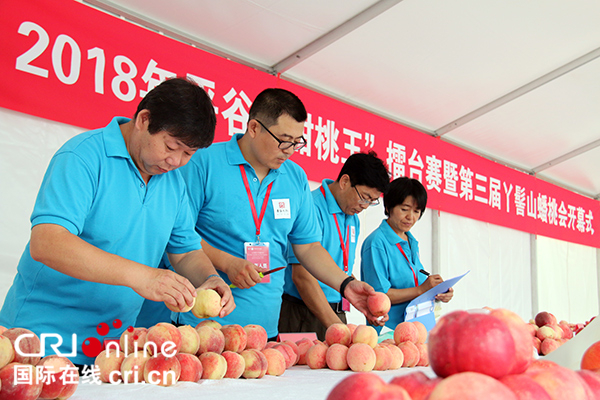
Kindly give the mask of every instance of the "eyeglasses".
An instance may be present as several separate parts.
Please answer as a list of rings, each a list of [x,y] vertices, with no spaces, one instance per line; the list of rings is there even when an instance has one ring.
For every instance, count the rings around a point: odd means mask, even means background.
[[[365,199],[360,193],[357,189],[356,186],[353,186],[359,198],[359,204],[365,205],[369,205],[369,206],[373,205],[377,205],[380,203],[379,199],[371,200]]]
[[[285,150],[293,147],[295,152],[306,146],[307,143],[304,137],[300,138],[303,141],[299,142],[283,141],[276,137],[261,121],[257,120],[256,121],[279,143],[278,149]]]

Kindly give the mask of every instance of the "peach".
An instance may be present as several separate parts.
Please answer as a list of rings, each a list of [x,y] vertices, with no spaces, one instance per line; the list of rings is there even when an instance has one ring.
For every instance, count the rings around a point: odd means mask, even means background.
[[[120,368],[121,377],[124,383],[139,383],[144,382],[144,369],[146,362],[150,359],[150,355],[146,352],[135,352],[128,355],[123,361]]]
[[[348,369],[347,359],[348,347],[342,344],[338,343],[334,343],[327,349],[326,354],[326,363],[328,368],[332,370],[339,370],[339,371]]]
[[[15,354],[12,343],[9,338],[0,335],[0,368],[4,367],[13,361]]]
[[[206,352],[201,354],[200,354],[199,358],[202,364],[203,370],[202,375],[202,379],[209,379],[218,380],[223,379],[227,371],[227,363],[225,357],[218,353],[212,352]]]
[[[405,321],[400,323],[395,327],[394,332],[394,340],[396,344],[400,344],[400,343],[409,341],[416,344],[419,339],[419,332],[416,326],[412,322],[408,321]]]
[[[12,328],[6,330],[2,335],[11,341],[14,351],[14,357],[13,362],[35,365],[39,362],[41,358],[39,355],[35,356],[26,356],[21,354],[40,354],[41,350],[41,345],[39,337],[30,330],[22,328]]]
[[[515,357],[513,361],[513,367],[511,373],[516,374],[524,372],[533,360],[533,355],[530,337],[526,324],[516,313],[506,309],[499,308],[491,311],[490,315],[497,317],[507,326],[514,341],[515,347]]]
[[[6,327],[0,325],[0,335],[2,335],[7,329]]]
[[[325,341],[328,346],[338,343],[348,347],[351,343],[352,337],[349,329],[346,324],[340,323],[336,323],[329,326],[326,331],[325,336]]]
[[[553,365],[549,368],[543,368],[529,369],[525,372],[528,375],[544,388],[552,400],[585,400],[589,398],[588,394],[590,389],[583,379],[574,371],[558,365]]]
[[[539,329],[535,323],[527,323],[526,326],[526,328],[531,335],[535,337],[537,334],[537,330]]]
[[[198,332],[200,341],[198,350],[196,354],[199,355],[203,353],[210,352],[217,353],[219,354],[223,352],[225,344],[225,338],[223,332],[219,329],[207,325],[196,328],[197,332]]]
[[[401,368],[404,361],[404,355],[402,351],[394,344],[387,344],[387,346],[390,351],[392,356],[392,360],[389,369],[393,370]],[[382,344],[383,346],[383,341]]]
[[[102,350],[95,359],[95,365],[99,372],[98,378],[101,382],[110,383],[116,383],[121,381],[121,365],[125,358],[125,356],[123,352],[112,350]]]
[[[187,304],[186,305],[182,307],[174,306],[167,302],[164,302],[164,303],[168,309],[174,312],[182,313],[189,312],[195,305],[196,301],[196,297],[193,297],[192,304],[191,306]]]
[[[358,325],[352,336],[352,344],[362,343],[366,343],[373,348],[377,345],[378,341],[378,336],[377,332],[374,327],[365,325]]]
[[[547,355],[561,346],[562,343],[559,340],[548,338],[542,341],[540,346],[540,350],[542,355]]]
[[[373,369],[379,371],[385,371],[389,369],[392,362],[392,354],[390,350],[385,346],[377,345],[374,350],[376,357],[376,361],[375,365]]]
[[[78,370],[68,358],[56,355],[52,355],[42,358],[36,367],[43,373],[43,386],[39,396],[42,399],[66,399],[72,396],[75,392],[78,386],[79,380]]]
[[[267,342],[264,348],[266,349],[267,348],[272,348],[281,342],[274,341],[270,341],[268,342]]]
[[[398,376],[394,378],[389,383],[393,385],[398,385],[404,388],[410,396],[412,400],[426,400],[435,387],[442,379],[438,377],[434,378],[429,378],[423,371],[416,371],[411,373]]]
[[[266,375],[278,376],[282,375],[286,369],[286,361],[283,354],[279,351],[273,348],[263,349],[262,351],[267,361],[267,368]]]
[[[421,355],[417,346],[417,345],[410,341],[406,341],[399,344],[397,346],[402,352],[404,357],[402,367],[409,367],[407,368],[415,367],[419,362]]]
[[[198,333],[196,329],[190,325],[183,325],[177,327],[181,334],[181,346],[179,350],[180,353],[183,353],[195,355],[199,349],[200,343],[200,338]]]
[[[5,400],[36,400],[41,392],[43,387],[42,378],[36,370],[35,366],[21,363],[13,362],[0,369],[0,399]],[[15,376],[19,376],[19,380],[15,379]]]
[[[559,338],[555,329],[548,325],[544,325],[538,329],[536,333],[536,337],[537,337],[542,341],[548,338],[553,339],[557,339]]]
[[[417,339],[417,343],[426,343],[428,334],[428,332],[425,326],[422,322],[418,321],[412,321],[413,325],[417,328],[418,334]]]
[[[294,352],[296,356],[296,358],[293,364],[294,365],[296,365],[298,363],[299,357],[299,349],[298,345],[294,342],[290,340],[285,340],[280,343],[288,345]]]
[[[208,319],[204,319],[195,326],[195,329],[197,329],[202,326],[210,326],[216,329],[220,329],[222,326],[219,322],[214,320]]]
[[[181,367],[181,372],[178,381],[194,382],[198,382],[201,378],[203,373],[203,366],[199,358],[193,354],[187,353],[180,353],[175,356],[179,362]]]
[[[146,341],[148,329],[141,327],[133,328],[135,327],[130,327],[121,334],[120,341],[120,348],[126,355],[130,355],[138,350],[142,350]]]
[[[519,374],[515,375],[507,375],[499,380],[512,391],[516,395],[519,400],[551,400],[549,395],[542,386],[526,374]]]
[[[241,325],[235,324],[227,325],[221,327],[221,332],[223,333],[225,342],[224,343],[224,351],[231,351],[239,353],[245,349],[247,344],[247,333]]]
[[[162,386],[172,386],[179,380],[181,373],[181,365],[178,358],[176,356],[168,357],[163,354],[159,354],[152,357],[145,363],[144,370],[144,378],[145,382],[155,385]]]
[[[424,343],[416,343],[416,347],[418,348],[419,354],[419,360],[416,365],[417,366],[424,366],[422,367],[429,366],[429,364],[428,349],[426,344]]]
[[[307,338],[303,338],[299,340],[296,343],[298,347],[298,360],[297,364],[300,365],[306,365],[306,354],[309,348],[313,346],[314,345],[312,341]]]
[[[351,370],[357,372],[368,372],[372,371],[375,366],[376,362],[376,355],[373,347],[368,344],[364,343],[358,343],[351,345],[348,351],[347,358],[348,365]]]
[[[367,306],[370,312],[376,317],[384,316],[390,311],[391,305],[391,301],[389,297],[384,293],[379,292],[375,292],[367,297]]]
[[[306,364],[312,369],[322,369],[327,365],[326,360],[326,356],[328,347],[325,343],[319,343],[314,345],[309,348],[306,354]]]
[[[536,350],[538,354],[542,354],[541,351],[541,341],[539,338],[535,337],[533,337],[532,340],[534,349]]]
[[[296,353],[293,350],[289,345],[283,343],[279,343],[272,347],[274,349],[281,352],[283,355],[286,362],[286,368],[289,368],[295,364],[297,357]]]
[[[518,400],[515,394],[507,387],[497,380],[487,375],[475,372],[460,372],[444,379],[438,383],[430,394],[428,400],[452,400],[456,399],[467,400],[478,400],[482,399],[491,400]]]
[[[237,379],[241,377],[245,369],[245,361],[241,354],[235,352],[229,351],[224,351],[221,355],[225,358],[227,365],[227,369],[224,378]]]
[[[352,336],[355,330],[356,330],[357,326],[358,325],[350,323],[346,324],[349,329],[350,329],[351,334]]]
[[[598,341],[589,346],[583,355],[581,361],[580,368],[585,370],[600,371],[600,341]]]
[[[166,356],[172,357],[178,353],[182,343],[182,338],[181,331],[176,328],[173,324],[161,322],[151,327],[148,331],[146,338],[146,343],[155,343],[157,352],[152,355],[160,353]]]
[[[266,344],[268,340],[267,332],[262,326],[254,324],[250,324],[243,327],[247,334],[247,340],[246,349],[253,349],[260,350],[264,349]]]
[[[196,318],[205,318],[218,317],[222,309],[221,301],[221,297],[215,290],[211,289],[198,289],[196,292],[196,300],[194,305],[191,311]]]
[[[587,385],[588,389],[589,387],[588,398],[591,400],[596,399],[600,399],[600,374],[589,370],[579,370],[575,372],[583,379],[583,380]]]
[[[544,311],[538,313],[535,317],[535,322],[538,327],[542,327],[546,325],[556,325],[557,321],[556,317],[552,314],[548,312]]]
[[[268,369],[268,362],[266,357],[261,351],[254,349],[249,349],[242,351],[241,355],[244,359],[245,363],[245,368],[242,376],[247,379],[258,379],[263,377],[266,373]]]
[[[357,373],[352,374],[345,378],[336,385],[328,395],[327,400],[364,400],[368,399],[377,400],[389,399],[402,400],[412,400],[408,393],[401,386],[397,385],[386,384],[381,377],[372,373]]]
[[[572,339],[574,335],[573,336],[573,331],[569,325],[567,324],[569,323],[561,322],[558,326],[562,329],[563,335],[562,333],[562,338],[568,339]]]

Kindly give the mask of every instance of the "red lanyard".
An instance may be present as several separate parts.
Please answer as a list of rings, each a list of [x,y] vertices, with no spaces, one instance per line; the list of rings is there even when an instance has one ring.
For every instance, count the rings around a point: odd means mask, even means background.
[[[341,248],[343,253],[343,267],[345,272],[348,272],[349,256],[349,232],[350,226],[347,227],[346,242],[344,243],[343,237],[341,231],[337,218],[336,214],[332,214],[335,221],[339,236]],[[323,195],[326,199],[326,194],[322,185],[320,188]]]
[[[248,196],[250,205],[256,228],[257,243],[260,241],[260,227],[267,207],[267,203],[270,196],[270,193],[272,188],[273,182],[268,185],[267,192],[264,199],[261,209],[260,217],[257,217],[257,213],[255,205],[249,184],[244,166],[240,164],[240,168],[243,180]]]
[[[406,260],[413,274],[415,285],[415,287],[419,286],[418,281],[418,279],[414,269],[413,269],[412,265],[404,251],[401,246],[400,243],[397,243],[397,246],[400,251]]]

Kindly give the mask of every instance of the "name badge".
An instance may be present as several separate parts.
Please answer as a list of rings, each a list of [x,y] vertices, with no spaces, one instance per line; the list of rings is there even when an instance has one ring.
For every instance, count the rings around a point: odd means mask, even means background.
[[[291,219],[290,203],[290,199],[272,199],[272,203],[274,211],[274,219]]]
[[[245,242],[244,245],[245,255],[245,259],[250,262],[254,264],[260,268],[265,272],[270,269],[270,251],[269,242]],[[270,275],[265,275],[259,283],[270,283]]]
[[[350,240],[352,243],[356,243],[356,233],[355,226],[350,226],[350,236],[351,234]]]

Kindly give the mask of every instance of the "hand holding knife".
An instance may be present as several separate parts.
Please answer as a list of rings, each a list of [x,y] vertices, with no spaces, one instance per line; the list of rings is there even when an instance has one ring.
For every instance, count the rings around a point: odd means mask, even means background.
[[[287,267],[286,266],[282,266],[282,267],[275,268],[264,272],[259,272],[259,276],[262,278],[265,276],[278,271],[282,270]],[[232,283],[232,284],[229,285],[230,288],[236,288],[237,286]]]

